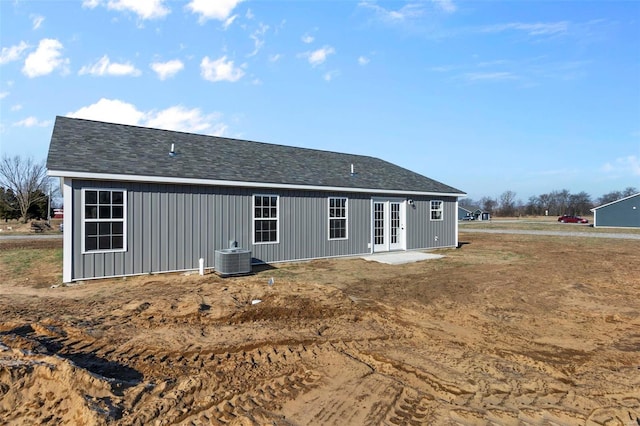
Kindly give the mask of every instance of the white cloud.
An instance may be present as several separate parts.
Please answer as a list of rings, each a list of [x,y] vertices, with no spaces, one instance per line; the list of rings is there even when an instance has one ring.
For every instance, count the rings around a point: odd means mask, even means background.
[[[615,161],[606,163],[602,166],[601,170],[606,173],[615,174],[629,174],[633,176],[640,176],[640,158],[634,155],[629,155],[629,156],[617,158]]]
[[[437,72],[448,72],[460,68],[459,66],[449,65],[443,65],[441,66],[434,66],[429,68],[430,71]]]
[[[170,130],[199,133],[222,136],[227,130],[227,125],[220,121],[221,113],[204,114],[199,108],[188,109],[180,105],[174,106],[158,111],[153,110],[145,112],[138,109],[135,105],[116,99],[108,99],[102,98],[96,103],[67,114],[68,117],[88,119],[123,124],[158,128]]]
[[[20,104],[16,104],[16,105],[11,106],[10,110],[13,111],[18,111],[22,109],[24,107]]]
[[[178,60],[172,60],[165,62],[155,62],[150,65],[154,72],[156,72],[160,80],[164,80],[168,78],[173,76],[183,69],[184,69],[184,65],[182,61]]]
[[[476,66],[480,68],[483,68],[495,66],[502,66],[507,65],[512,61],[504,60],[491,60],[489,61],[482,61],[477,63]]]
[[[138,17],[144,20],[161,18],[170,13],[170,10],[163,5],[164,0],[109,0],[107,4],[108,9],[120,11],[129,11],[138,15]],[[94,4],[99,3],[96,1],[90,1],[88,6],[84,7],[95,7]]]
[[[3,99],[9,95],[9,92],[0,92],[0,99]]]
[[[41,26],[45,19],[43,16],[39,15],[31,15],[32,21],[32,26],[33,30],[37,30]]]
[[[239,15],[232,15],[224,21],[223,26],[223,27],[225,30],[229,28],[231,26],[238,16]]]
[[[360,56],[358,59],[358,64],[362,66],[367,65],[370,61],[370,59],[364,56]]]
[[[325,73],[323,77],[324,80],[326,81],[330,81],[334,78],[338,76],[340,74],[339,71],[333,70],[335,71],[330,71]]]
[[[482,28],[482,32],[495,33],[502,32],[511,30],[522,31],[531,36],[546,36],[563,34],[567,32],[570,24],[566,21],[558,21],[560,22],[540,23],[510,23],[487,26]]]
[[[255,56],[264,45],[264,35],[268,30],[270,26],[260,23],[259,28],[250,35],[250,37],[254,42],[254,51],[249,54],[248,57]]]
[[[216,60],[212,60],[206,55],[202,60],[200,65],[201,67],[201,74],[204,79],[212,82],[223,81],[228,81],[233,82],[237,81],[244,76],[244,71],[240,68],[234,67],[234,61],[227,61],[226,55]]]
[[[83,75],[87,74],[95,76],[140,76],[142,72],[129,63],[119,63],[111,62],[107,55],[105,55],[93,65],[83,66],[79,71],[78,75]]]
[[[330,46],[325,46],[321,48],[314,51],[302,53],[301,56],[306,57],[309,63],[314,67],[321,64],[325,62],[328,56],[335,53],[335,49]]]
[[[30,116],[20,121],[13,123],[13,126],[20,127],[45,127],[50,126],[51,122],[50,120],[40,121],[36,118],[32,116]]]
[[[92,9],[96,7],[100,4],[100,0],[83,0],[82,5],[83,8],[88,8]]]
[[[68,72],[68,58],[62,58],[61,51],[64,47],[57,39],[42,39],[39,43],[38,47],[35,52],[28,55],[26,59],[22,70],[24,74],[31,78],[49,74],[59,67],[63,73]]]
[[[89,106],[83,107],[76,111],[67,114],[68,117],[79,118],[117,123],[121,124],[138,125],[142,122],[145,117],[145,113],[138,111],[134,105],[118,100],[114,100],[102,98],[97,102]]]
[[[480,72],[476,73],[467,73],[463,75],[465,79],[470,81],[489,80],[509,80],[518,79],[515,75],[509,72]]]
[[[312,43],[315,40],[313,36],[306,34],[301,37],[302,42],[308,44]]]
[[[373,14],[373,19],[388,26],[409,29],[413,31],[433,31],[433,21],[436,19],[442,19],[441,14],[451,14],[457,11],[457,7],[453,0],[411,0],[407,2],[385,2],[392,7],[401,3],[403,5],[396,9],[384,7],[379,4],[374,0],[362,0],[357,4],[360,8],[368,10]]]
[[[199,15],[199,23],[204,24],[207,20],[214,19],[212,20],[226,21],[229,17],[234,9],[242,0],[191,0],[186,6],[191,12]]]
[[[212,123],[220,119],[220,114],[215,113],[204,116],[198,108],[188,109],[182,106],[178,105],[156,112],[149,113],[145,121],[144,125],[149,127],[158,128],[169,130],[176,130],[195,133],[203,133],[221,135],[227,130],[227,126],[222,123]]]
[[[387,23],[396,23],[423,16],[425,13],[424,5],[415,3],[410,3],[406,4],[401,8],[397,10],[390,10],[369,1],[361,1],[358,6],[371,9],[380,20]]]
[[[457,7],[452,0],[432,0],[435,5],[441,10],[447,13],[452,13],[456,11]]]
[[[273,54],[268,57],[269,61],[274,63],[280,60],[284,56],[281,54]]]
[[[0,53],[0,65],[10,62],[18,60],[22,57],[23,52],[30,47],[26,42],[22,41],[17,45],[9,47],[3,47]]]

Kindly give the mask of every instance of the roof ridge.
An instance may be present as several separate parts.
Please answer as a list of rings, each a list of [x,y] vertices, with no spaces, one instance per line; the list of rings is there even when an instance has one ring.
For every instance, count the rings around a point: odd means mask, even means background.
[[[231,138],[231,137],[189,132],[185,131],[168,129],[157,128],[139,125],[121,123],[74,117],[70,117],[57,115],[55,119],[63,119],[97,123],[98,124],[105,124],[151,131],[156,132],[160,131],[163,132],[203,137],[215,138],[230,141],[244,142],[279,147],[327,153],[336,154],[344,156],[350,156],[366,158],[370,158],[382,161],[387,161],[382,159],[368,155],[348,153],[336,151],[288,145],[277,143],[265,142],[247,139]]]

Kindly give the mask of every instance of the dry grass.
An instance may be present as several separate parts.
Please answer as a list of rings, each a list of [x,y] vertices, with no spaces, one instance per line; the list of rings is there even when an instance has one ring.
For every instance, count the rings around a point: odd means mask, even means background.
[[[9,239],[0,241],[0,281],[1,285],[28,285],[38,287],[45,287],[62,283],[62,239]]]
[[[462,233],[466,229],[494,229],[517,230],[528,230],[574,232],[599,233],[619,233],[640,234],[640,228],[615,228],[601,227],[595,228],[592,226],[593,222],[593,218],[588,216],[584,217],[589,220],[589,224],[568,224],[558,222],[556,217],[533,216],[529,217],[506,218],[495,218],[490,221],[460,221],[460,230]]]

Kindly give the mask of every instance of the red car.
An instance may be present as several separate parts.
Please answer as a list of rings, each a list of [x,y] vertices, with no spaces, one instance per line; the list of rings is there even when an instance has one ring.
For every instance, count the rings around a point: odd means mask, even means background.
[[[588,220],[578,216],[568,215],[564,215],[558,218],[558,222],[565,223],[588,223]]]

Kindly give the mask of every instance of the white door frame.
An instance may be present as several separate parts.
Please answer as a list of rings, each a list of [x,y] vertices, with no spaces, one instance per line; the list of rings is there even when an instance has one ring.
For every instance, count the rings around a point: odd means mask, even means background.
[[[402,198],[387,198],[378,197],[372,198],[371,207],[371,246],[372,252],[382,252],[398,250],[406,250],[406,200]]]

